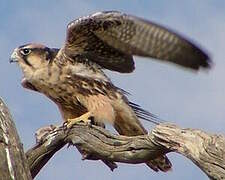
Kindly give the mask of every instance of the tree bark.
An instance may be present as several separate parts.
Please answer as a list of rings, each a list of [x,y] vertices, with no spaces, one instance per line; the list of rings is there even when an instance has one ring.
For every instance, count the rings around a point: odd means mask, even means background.
[[[199,168],[205,172],[210,179],[225,179],[225,140],[224,136],[214,135],[208,134],[202,131],[193,129],[182,129],[177,126],[169,124],[161,124],[157,126],[147,135],[131,137],[115,135],[113,135],[108,131],[100,127],[77,124],[69,130],[62,127],[56,128],[48,133],[50,134],[44,136],[38,146],[30,150],[26,153],[32,174],[34,168],[37,174],[47,161],[46,160],[58,150],[68,143],[76,146],[83,156],[83,159],[94,160],[101,160],[113,170],[116,166],[115,162],[132,163],[130,164],[143,163],[154,158],[160,154],[164,154],[170,152],[176,152],[185,156],[195,163]]]
[[[83,159],[94,160],[101,160],[112,170],[117,167],[115,162],[132,163],[130,164],[144,163],[162,154],[165,154],[171,152],[176,152],[185,156],[198,166],[201,170],[205,172],[209,178],[214,180],[221,179],[225,179],[225,140],[224,136],[211,134],[195,129],[182,129],[175,125],[165,123],[158,125],[147,135],[131,137],[115,135],[104,129],[93,125],[78,124],[69,129],[63,126],[59,127],[56,127],[52,125],[41,129],[36,133],[37,144],[26,152],[26,158],[14,124],[8,110],[0,98],[0,179],[8,180],[15,179],[32,180],[31,176],[34,178],[54,154],[64,146],[67,144],[75,146],[83,156]]]
[[[24,153],[22,143],[21,145],[20,140],[16,130],[15,125],[12,120],[12,118],[6,106],[0,98],[0,180],[30,180],[32,179],[25,155]]]

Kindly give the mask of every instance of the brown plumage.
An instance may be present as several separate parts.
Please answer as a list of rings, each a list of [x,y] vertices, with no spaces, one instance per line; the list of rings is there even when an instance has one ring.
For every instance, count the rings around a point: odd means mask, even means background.
[[[83,17],[69,23],[67,30],[67,35],[65,45],[60,49],[49,48],[39,44],[29,44],[16,48],[11,57],[11,62],[17,62],[23,71],[24,77],[21,84],[26,88],[37,91],[44,94],[55,102],[59,108],[65,121],[71,122],[71,119],[79,120],[79,117],[84,118],[94,117],[94,121],[101,124],[107,123],[111,123],[120,134],[131,136],[146,134],[147,132],[141,124],[137,117],[154,121],[154,116],[150,113],[142,109],[137,105],[128,101],[125,91],[113,85],[107,76],[103,72],[103,68],[124,73],[128,73],[134,71],[134,66],[133,55],[149,57],[173,63],[190,69],[197,70],[201,67],[206,68],[210,68],[210,61],[208,56],[196,46],[179,35],[151,22],[132,16],[113,11],[108,12],[99,12],[86,17]],[[166,155],[160,156],[148,162],[147,165],[156,171],[160,170],[165,171],[169,170],[172,166]]]

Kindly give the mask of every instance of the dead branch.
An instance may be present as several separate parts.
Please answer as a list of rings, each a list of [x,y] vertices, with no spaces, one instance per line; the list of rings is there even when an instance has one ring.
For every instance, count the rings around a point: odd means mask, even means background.
[[[81,152],[83,159],[94,160],[101,160],[112,170],[117,167],[116,162],[130,163],[134,164],[139,163],[143,163],[160,155],[170,152],[176,152],[185,156],[191,160],[203,171],[207,174],[210,179],[225,179],[225,138],[221,135],[215,135],[204,132],[200,130],[190,129],[182,129],[177,126],[169,124],[161,124],[157,126],[147,135],[132,137],[121,136],[112,134],[103,128],[91,125],[78,124],[69,129],[62,127],[51,126],[43,128],[36,134],[37,140],[37,144],[27,152],[25,158],[22,145],[19,140],[14,124],[7,108],[0,98],[0,179],[20,179],[31,180],[31,174],[33,179],[51,157],[66,144],[73,145]]]
[[[62,127],[54,128],[42,137],[38,145],[33,148],[26,153],[31,170],[32,177],[36,177],[35,176],[50,158],[50,157],[67,143],[76,146],[83,156],[83,159],[94,160],[101,160],[113,170],[116,166],[115,162],[132,163],[132,164],[143,163],[161,154],[164,154],[170,152],[176,152],[185,156],[191,160],[207,174],[210,179],[225,179],[225,158],[224,154],[225,148],[225,136],[211,135],[199,130],[189,129],[182,129],[174,125],[168,124],[162,124],[157,126],[147,135],[132,137],[113,135],[108,131],[100,127],[79,124],[74,126],[69,130]]]
[[[0,98],[0,179],[3,180],[13,180],[17,179],[30,180],[32,179],[23,149],[22,145],[20,142],[19,137],[16,130],[15,125],[12,120],[12,118],[6,106]]]

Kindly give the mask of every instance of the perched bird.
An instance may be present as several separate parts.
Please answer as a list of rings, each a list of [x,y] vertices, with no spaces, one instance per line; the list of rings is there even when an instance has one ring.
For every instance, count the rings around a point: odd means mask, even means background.
[[[112,84],[110,80],[103,71],[104,68],[122,73],[129,73],[133,71],[135,67],[133,59],[133,55],[148,57],[173,63],[189,69],[197,70],[200,68],[209,68],[211,62],[208,56],[199,48],[181,36],[161,26],[143,19],[129,15],[114,11],[108,11],[106,12],[99,12],[73,21],[68,24],[66,40],[64,45],[61,49],[49,48],[43,45],[37,44],[26,44],[15,49],[11,56],[11,62],[17,62],[23,71],[24,77],[22,81],[23,87],[43,93],[57,104],[61,112],[63,119],[67,122],[67,126],[70,127],[75,123],[81,121],[88,122],[91,116],[96,123],[102,124],[109,123],[113,125],[119,134],[130,136],[146,134],[147,132],[139,121],[139,118],[150,120],[154,120],[154,116],[150,113],[134,103],[129,102],[126,96],[126,92]],[[155,171],[161,170],[165,172],[173,166],[165,155],[160,155],[156,158],[145,163]]]

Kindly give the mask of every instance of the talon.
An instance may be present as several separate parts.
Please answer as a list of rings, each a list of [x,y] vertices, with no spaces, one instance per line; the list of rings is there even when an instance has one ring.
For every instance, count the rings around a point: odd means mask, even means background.
[[[95,116],[90,116],[89,118],[90,122],[90,126],[91,125],[95,124],[94,117]]]
[[[61,126],[65,127],[67,124],[67,122],[63,122],[63,125]]]
[[[67,120],[66,124],[67,128],[71,128],[74,124],[76,124],[80,122],[82,122],[86,124],[90,124],[93,118],[93,116],[91,112],[88,112],[84,114],[79,117],[72,119],[67,119]]]
[[[64,129],[62,130],[66,130],[68,123],[69,122],[63,122],[62,128]]]

